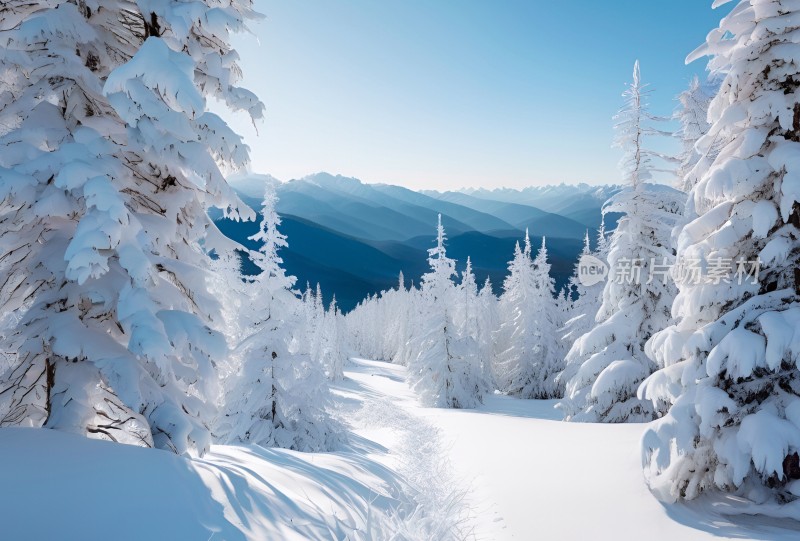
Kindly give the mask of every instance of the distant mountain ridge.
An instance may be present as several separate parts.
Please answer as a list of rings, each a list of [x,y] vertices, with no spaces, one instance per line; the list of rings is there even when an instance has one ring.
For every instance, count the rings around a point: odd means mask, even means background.
[[[396,286],[398,273],[403,271],[408,283],[417,281],[427,269],[427,250],[434,240],[437,215],[441,214],[448,236],[448,255],[457,259],[459,272],[463,269],[467,256],[471,257],[478,281],[491,279],[496,292],[500,292],[515,243],[522,240],[527,228],[536,246],[540,243],[538,237],[546,236],[553,274],[560,288],[571,275],[585,235],[588,230],[593,239],[601,218],[601,208],[605,200],[621,188],[614,186],[566,185],[515,190],[414,191],[400,186],[364,183],[357,179],[324,172],[283,183],[269,175],[248,174],[232,176],[229,181],[245,203],[259,212],[265,183],[275,186],[279,200],[276,208],[284,221],[281,230],[288,236],[289,247],[281,251],[287,271],[298,278],[298,287],[305,287],[306,282],[321,284],[327,302],[335,292],[341,308],[348,310],[367,295]],[[246,238],[257,230],[257,223],[217,219],[217,223],[224,234],[250,248],[256,247]],[[246,262],[245,271],[253,272],[252,264]]]
[[[572,220],[594,229],[598,228],[602,217],[598,210],[606,201],[623,188],[619,185],[603,185],[597,186],[584,183],[574,184],[562,184],[557,185],[533,186],[520,189],[506,188],[487,189],[483,188],[475,189],[466,188],[456,191],[441,192],[430,190],[423,192],[433,197],[445,199],[457,198],[461,196],[469,197],[473,201],[483,201],[485,205],[504,203],[516,206],[531,207]],[[617,216],[611,216],[609,220],[615,224]]]

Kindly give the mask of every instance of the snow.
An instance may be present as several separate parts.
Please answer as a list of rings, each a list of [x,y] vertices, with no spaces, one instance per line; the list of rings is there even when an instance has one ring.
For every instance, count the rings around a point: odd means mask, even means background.
[[[117,540],[168,539],[173,541],[207,539],[277,539],[342,538],[353,531],[349,524],[365,524],[365,516],[357,514],[368,505],[387,505],[399,489],[388,471],[365,459],[296,453],[255,447],[216,447],[202,459],[188,460],[167,452],[119,445],[48,430],[11,428],[0,430],[0,456],[6,465],[13,458],[16,467],[1,470],[4,538],[11,539],[113,539]],[[42,486],[48,486],[47,503],[42,502]],[[47,520],[40,519],[45,504]]]
[[[396,410],[370,383],[381,379],[389,392],[408,403],[416,401],[400,376],[392,376],[394,366],[382,371],[387,377],[373,378],[370,363],[351,367],[346,381],[339,387],[337,408],[348,414],[353,432],[350,446],[337,453],[305,453],[252,446],[214,446],[202,459],[179,456],[169,452],[99,441],[55,430],[10,428],[0,429],[0,502],[4,539],[50,539],[115,540],[168,539],[172,541],[218,539],[230,540],[303,539],[383,539],[400,530],[407,539],[449,539],[437,529],[449,519],[437,520],[433,512],[440,503],[446,504],[451,484],[442,478],[443,496],[424,486],[433,471],[443,472],[439,465],[442,454],[434,434],[417,418]],[[45,505],[48,520],[40,519]]]
[[[648,424],[611,424],[565,423],[553,408],[557,400],[524,400],[495,395],[487,397],[484,405],[474,410],[427,410],[422,413],[426,420],[441,428],[453,468],[471,487],[466,503],[474,512],[474,534],[476,539],[511,540],[538,539],[573,539],[618,540],[635,539],[688,541],[727,538],[796,539],[800,532],[800,523],[763,517],[733,517],[725,515],[742,513],[744,504],[733,497],[702,497],[691,504],[661,504],[648,490],[641,473],[641,437]]]
[[[743,516],[734,520],[726,514],[747,511],[746,503],[734,497],[704,496],[690,504],[661,504],[648,490],[641,473],[640,440],[648,425],[563,423],[553,400],[523,400],[494,394],[475,410],[424,408],[405,382],[405,367],[382,362],[352,359],[345,368],[345,379],[334,387],[337,411],[350,424],[349,446],[335,453],[304,453],[251,446],[215,446],[202,458],[190,458],[163,451],[110,443],[53,430],[21,428],[0,428],[0,499],[4,539],[142,540],[386,539],[396,532],[399,539],[576,539],[615,540],[638,539],[687,541],[726,538],[797,539],[800,525],[788,519]]]

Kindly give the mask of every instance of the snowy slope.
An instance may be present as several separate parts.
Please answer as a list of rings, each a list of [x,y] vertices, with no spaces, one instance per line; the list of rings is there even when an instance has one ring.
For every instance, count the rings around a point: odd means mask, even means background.
[[[166,452],[89,439],[55,430],[16,428],[0,428],[0,539],[12,541],[76,540],[87,541],[185,541],[302,540],[315,539],[360,540],[387,539],[398,533],[400,539],[458,539],[465,535],[454,535],[463,516],[452,480],[446,476],[445,459],[434,429],[395,406],[392,400],[401,395],[406,403],[414,402],[399,373],[390,366],[382,371],[392,379],[373,377],[371,367],[358,365],[347,371],[348,378],[335,389],[336,410],[349,425],[348,444],[338,452],[310,454],[251,446],[215,446],[201,459],[188,459]],[[371,381],[382,381],[392,397],[384,396],[370,386]],[[434,471],[440,482],[431,483]]]
[[[405,383],[403,367],[375,361],[355,360],[346,369],[346,380],[335,388],[336,408],[351,427],[347,447],[336,453],[310,454],[242,446],[216,446],[202,459],[188,460],[171,454],[88,439],[47,429],[0,428],[0,538],[18,541],[54,539],[108,540],[198,540],[385,539],[398,532],[400,539],[447,539],[448,531],[458,538],[487,540],[572,539],[614,540],[797,539],[800,535],[798,523],[755,517],[725,517],[740,507],[734,499],[702,499],[691,506],[660,504],[646,489],[641,472],[639,440],[646,425],[577,424],[555,421],[554,401],[526,401],[491,395],[479,410],[447,410],[422,408]]]
[[[707,540],[720,538],[797,539],[800,531],[774,527],[771,519],[753,519],[747,528],[713,509],[725,503],[702,501],[695,507],[680,505],[664,506],[649,493],[642,476],[639,442],[644,424],[598,424],[566,423],[554,419],[553,401],[529,401],[493,396],[480,411],[429,410],[425,419],[443,429],[453,467],[462,475],[473,480],[469,500],[471,508],[482,510],[476,521],[475,534],[478,539],[532,539],[532,533],[537,539],[654,540]]]
[[[22,541],[59,539],[132,541],[149,540],[191,541],[198,540],[237,540],[358,538],[366,527],[369,502],[376,508],[398,506],[402,487],[394,473],[365,458],[354,455],[305,455],[288,451],[242,447],[217,447],[203,459],[187,460],[164,451],[150,450],[89,439],[52,430],[8,428],[0,430],[0,499],[2,539]]]

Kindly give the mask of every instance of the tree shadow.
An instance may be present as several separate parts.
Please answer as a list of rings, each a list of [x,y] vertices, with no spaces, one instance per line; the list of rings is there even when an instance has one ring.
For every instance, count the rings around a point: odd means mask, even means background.
[[[168,452],[106,442],[48,429],[20,428],[2,428],[0,432],[0,500],[3,539],[63,539],[136,541],[146,539],[194,540],[221,539],[237,541],[246,539],[240,528],[226,517],[223,505],[209,497],[205,483],[191,466],[191,461]]]
[[[523,418],[527,418],[554,421],[562,421],[563,415],[554,407],[560,400],[535,400],[521,399],[500,394],[491,394],[484,397],[484,404],[473,410],[481,413]]]
[[[759,507],[744,499],[731,495],[719,493],[708,493],[688,503],[662,503],[667,515],[675,521],[688,527],[706,532],[719,537],[738,539],[779,540],[800,539],[800,521],[787,517],[771,516],[757,513]]]

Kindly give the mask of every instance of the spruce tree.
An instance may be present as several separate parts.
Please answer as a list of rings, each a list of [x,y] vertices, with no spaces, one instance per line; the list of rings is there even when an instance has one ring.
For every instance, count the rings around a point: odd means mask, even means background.
[[[646,148],[645,136],[664,133],[649,126],[656,118],[647,111],[647,90],[640,80],[638,61],[634,67],[633,82],[624,94],[625,105],[616,118],[617,144],[624,151],[620,167],[628,188],[614,195],[604,208],[604,212],[618,212],[624,214],[612,236],[607,257],[610,271],[594,327],[574,342],[566,357],[565,373],[561,377],[565,384],[565,399],[558,405],[567,420],[601,422],[649,421],[657,415],[649,401],[640,399],[636,394],[639,384],[658,367],[644,352],[644,345],[653,333],[666,327],[670,321],[670,306],[675,294],[675,286],[666,274],[674,261],[669,238],[683,207],[684,194],[666,186],[647,183],[651,178],[652,159],[658,156]]]
[[[328,450],[337,444],[336,426],[328,414],[329,391],[322,364],[310,357],[305,344],[305,322],[302,312],[302,302],[293,289],[296,277],[286,275],[278,250],[288,246],[286,236],[278,231],[281,221],[275,210],[277,202],[274,187],[268,184],[266,188],[259,231],[249,239],[261,244],[259,249],[250,255],[261,272],[250,278],[246,292],[246,305],[241,316],[248,324],[244,337],[234,352],[234,367],[225,383],[226,398],[223,414],[217,421],[216,432],[221,441],[252,443],[269,447],[274,446],[303,451]]]
[[[460,339],[453,318],[453,307],[457,302],[455,285],[452,279],[456,274],[455,261],[447,256],[445,244],[446,238],[440,215],[437,230],[436,247],[429,249],[429,263],[431,270],[422,277],[421,302],[423,306],[421,326],[412,340],[414,353],[409,366],[409,382],[425,404],[437,407],[466,408],[475,407],[481,400],[483,387],[481,381],[482,373],[478,364],[476,368],[473,344],[470,340]]]
[[[800,387],[797,368],[800,278],[798,271],[800,225],[800,97],[798,93],[800,47],[795,36],[800,30],[800,5],[790,1],[740,1],[689,60],[710,54],[710,71],[725,78],[709,109],[710,128],[697,144],[702,148],[720,145],[713,162],[695,168],[697,180],[688,196],[696,217],[682,229],[678,238],[678,258],[699,262],[701,275],[679,282],[680,291],[673,308],[677,323],[654,337],[649,348],[663,368],[646,381],[642,396],[671,403],[669,414],[644,436],[646,474],[652,489],[663,499],[693,498],[711,487],[733,492],[760,502],[797,500],[794,481],[800,478]]]
[[[0,309],[16,314],[14,328],[2,330],[19,353],[12,367],[0,376],[0,426],[29,426],[55,428],[102,439],[200,454],[208,448],[217,394],[214,358],[225,356],[225,340],[209,327],[220,306],[208,292],[208,255],[219,235],[205,210],[217,205],[229,216],[249,212],[231,192],[219,168],[239,168],[247,162],[247,147],[207,105],[207,98],[216,98],[231,108],[260,119],[263,107],[253,94],[235,85],[241,74],[229,38],[254,16],[249,0],[192,3],[191,18],[180,3],[134,2],[129,0],[57,2],[7,0],[0,7],[4,51],[0,58],[3,81],[0,99]]]

